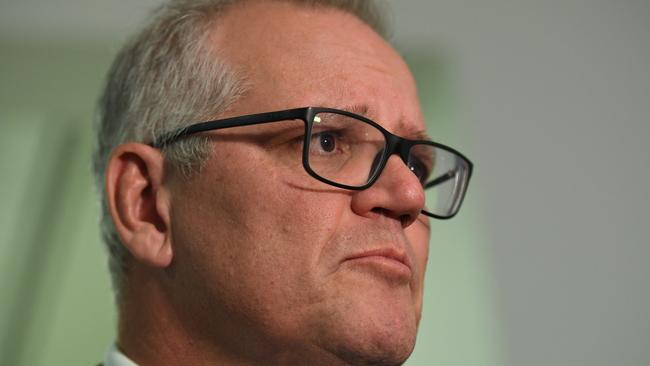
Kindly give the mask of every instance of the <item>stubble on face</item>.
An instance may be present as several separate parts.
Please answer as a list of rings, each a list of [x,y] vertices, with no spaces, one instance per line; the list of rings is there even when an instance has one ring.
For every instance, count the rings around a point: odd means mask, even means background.
[[[241,344],[258,345],[260,350],[278,350],[276,361],[302,358],[316,364],[318,359],[353,364],[395,364],[403,361],[413,349],[421,308],[423,279],[427,253],[428,231],[417,221],[405,231],[398,221],[376,212],[360,215],[349,209],[355,193],[328,186],[314,180],[298,165],[298,171],[277,163],[270,152],[250,141],[216,139],[213,154],[202,174],[191,181],[192,189],[179,189],[173,203],[175,292],[179,304],[192,312],[193,324],[218,343],[238,329],[242,329]],[[382,39],[353,16],[332,10],[303,8],[288,3],[252,2],[232,9],[223,19],[213,39],[233,65],[239,65],[254,89],[240,102],[233,106],[228,116],[315,105],[333,107],[352,104],[369,105],[375,115],[393,126],[404,120],[420,129],[422,120],[413,83],[404,63]],[[401,248],[409,263],[411,274],[408,279],[384,271],[380,265],[345,261],[352,254],[386,246]],[[283,347],[299,356],[287,356]],[[269,340],[270,348],[260,345]]]

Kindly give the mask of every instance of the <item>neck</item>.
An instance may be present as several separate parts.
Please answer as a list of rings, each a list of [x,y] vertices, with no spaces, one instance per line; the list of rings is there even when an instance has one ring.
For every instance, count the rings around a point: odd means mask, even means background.
[[[320,354],[319,350],[309,346],[272,341],[253,327],[237,321],[216,306],[210,306],[209,320],[205,319],[205,313],[175,303],[155,273],[148,269],[131,266],[127,282],[124,286],[119,307],[118,334],[118,347],[128,357],[140,366],[189,364],[198,366],[205,365],[258,365],[281,364],[317,364],[332,365],[341,364],[340,360],[327,352]]]
[[[176,308],[156,275],[149,270],[132,266],[129,273],[129,277],[124,286],[118,306],[119,311],[118,330],[118,347],[128,357],[140,366],[153,365],[176,365],[180,364],[203,365],[228,365],[245,364],[214,342],[193,325],[195,322],[180,309]]]

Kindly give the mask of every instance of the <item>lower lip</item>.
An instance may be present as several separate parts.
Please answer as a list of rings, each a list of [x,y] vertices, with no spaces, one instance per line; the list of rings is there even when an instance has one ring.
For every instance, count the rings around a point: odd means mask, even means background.
[[[392,258],[384,256],[363,256],[365,257],[352,258],[347,260],[348,264],[358,265],[362,265],[371,267],[382,275],[394,279],[401,279],[410,280],[412,275],[411,269],[402,262]]]

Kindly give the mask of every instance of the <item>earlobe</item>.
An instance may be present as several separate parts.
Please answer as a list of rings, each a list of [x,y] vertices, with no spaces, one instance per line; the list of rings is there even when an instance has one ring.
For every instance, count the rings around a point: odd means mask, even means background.
[[[173,254],[172,250],[169,220],[169,194],[163,184],[164,170],[164,160],[160,151],[144,144],[134,143],[127,143],[117,147],[110,158],[105,172],[106,194],[112,219],[123,244],[130,252],[136,260],[150,266],[163,268],[168,266],[171,262]]]

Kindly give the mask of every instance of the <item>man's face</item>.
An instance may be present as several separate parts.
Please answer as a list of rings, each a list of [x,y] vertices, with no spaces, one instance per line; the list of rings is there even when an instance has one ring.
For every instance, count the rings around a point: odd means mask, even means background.
[[[334,364],[335,360],[396,363],[404,360],[412,350],[421,310],[423,279],[428,252],[428,220],[419,214],[424,199],[420,183],[397,156],[391,158],[377,183],[365,191],[349,191],[329,186],[307,175],[299,160],[289,163],[278,157],[286,152],[288,142],[273,137],[283,123],[211,131],[215,137],[210,146],[213,152],[205,168],[188,182],[173,178],[168,182],[172,196],[171,216],[174,259],[168,273],[171,298],[187,319],[186,324],[215,344],[226,345],[251,356],[257,352],[279,360]],[[335,10],[309,9],[278,2],[256,2],[230,9],[212,38],[220,52],[249,83],[250,91],[222,117],[309,106],[319,106],[346,109],[367,108],[367,116],[395,134],[410,138],[425,129],[412,77],[402,60],[379,36],[355,17]],[[291,355],[281,352],[290,348]]]

